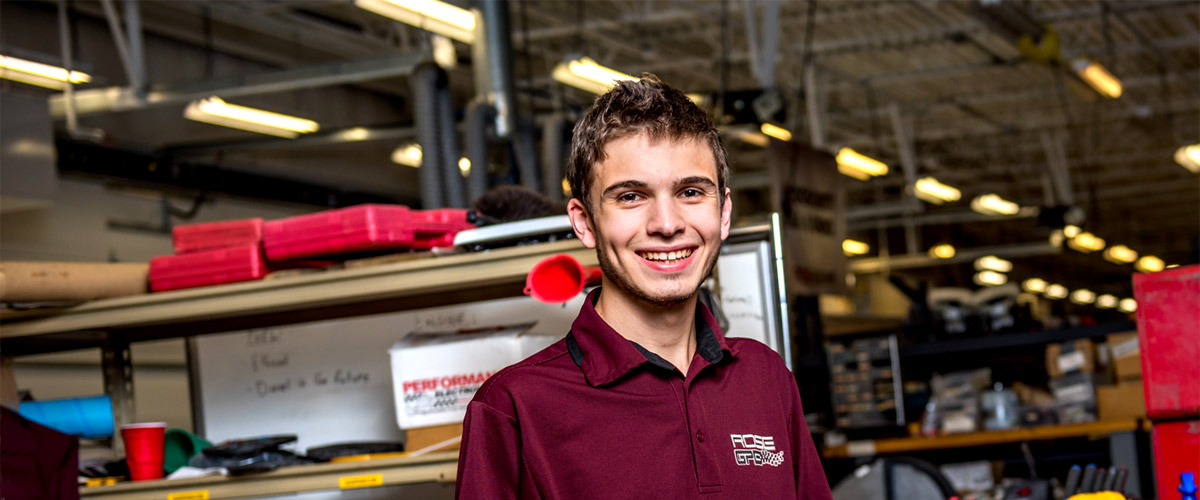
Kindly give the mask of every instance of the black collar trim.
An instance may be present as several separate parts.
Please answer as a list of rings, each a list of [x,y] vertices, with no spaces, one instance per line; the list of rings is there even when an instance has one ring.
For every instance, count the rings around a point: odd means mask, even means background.
[[[698,301],[696,307],[695,323],[697,339],[697,350],[703,358],[713,365],[717,364],[724,359],[725,350],[721,346],[715,334],[705,319],[701,310],[702,304]],[[633,346],[647,358],[648,362],[659,368],[675,372],[675,367],[660,356],[646,349],[638,343],[630,341]],[[572,332],[568,332],[566,336],[566,344],[568,352],[572,360],[577,367],[582,367],[584,354]],[[598,300],[599,295],[598,293],[593,300],[593,307]]]

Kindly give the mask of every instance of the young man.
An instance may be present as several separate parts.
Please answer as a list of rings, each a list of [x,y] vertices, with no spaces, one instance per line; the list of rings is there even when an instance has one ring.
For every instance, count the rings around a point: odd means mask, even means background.
[[[725,339],[711,313],[697,301],[697,289],[713,268],[730,226],[729,167],[716,129],[705,113],[681,93],[648,74],[643,80],[622,82],[595,102],[575,128],[567,175],[574,195],[567,207],[576,234],[587,247],[596,249],[603,272],[602,287],[589,294],[566,339],[494,375],[480,388],[466,413],[456,492],[459,499],[784,499],[827,500],[831,494],[805,421],[795,380],[778,354],[753,339]]]

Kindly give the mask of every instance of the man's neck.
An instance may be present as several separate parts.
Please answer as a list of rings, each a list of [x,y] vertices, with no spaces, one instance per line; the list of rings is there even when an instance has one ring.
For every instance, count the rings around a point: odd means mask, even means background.
[[[695,316],[697,296],[693,296],[684,302],[668,306],[656,306],[627,295],[616,286],[605,286],[595,306],[597,312],[604,321],[625,338],[638,344],[668,361],[686,375],[696,351]]]

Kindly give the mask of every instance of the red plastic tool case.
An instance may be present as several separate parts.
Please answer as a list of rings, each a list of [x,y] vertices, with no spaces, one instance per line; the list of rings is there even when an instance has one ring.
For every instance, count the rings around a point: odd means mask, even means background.
[[[1134,275],[1134,291],[1138,306],[1137,317],[1147,415],[1153,420],[1169,418],[1200,418],[1200,264],[1149,274]]]
[[[269,271],[258,244],[241,246],[190,253],[182,255],[161,256],[151,259],[149,275],[152,291],[163,291],[262,279]]]
[[[366,204],[342,209],[326,211],[269,222],[265,224],[263,242],[267,257],[270,261],[280,261],[306,257],[330,255],[388,248],[408,248],[416,236],[409,220],[410,211],[406,206]]]
[[[260,218],[247,219],[175,226],[173,232],[174,253],[181,254],[213,249],[259,244],[262,240],[264,220]]]
[[[472,226],[466,222],[466,210],[448,209],[424,211],[413,211],[404,206],[394,205],[366,204],[352,207],[268,222],[264,226],[263,242],[268,260],[279,261],[308,257],[333,255],[374,250],[415,248],[420,249],[452,245],[452,235],[449,244],[445,235]]]

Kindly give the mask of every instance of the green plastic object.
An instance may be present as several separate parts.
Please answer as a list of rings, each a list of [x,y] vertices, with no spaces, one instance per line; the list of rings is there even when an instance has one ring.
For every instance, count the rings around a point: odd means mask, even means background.
[[[168,474],[173,473],[180,468],[187,465],[191,457],[199,453],[205,448],[212,446],[210,442],[185,430],[173,428],[166,431],[164,439],[164,469]]]

